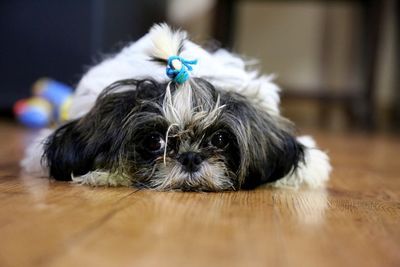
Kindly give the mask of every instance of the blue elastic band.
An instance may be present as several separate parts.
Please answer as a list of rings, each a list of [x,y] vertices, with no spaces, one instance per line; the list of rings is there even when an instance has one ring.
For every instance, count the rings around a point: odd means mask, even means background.
[[[168,59],[166,72],[167,76],[176,82],[180,84],[184,83],[185,82],[189,79],[189,71],[192,71],[193,69],[191,65],[193,65],[197,64],[197,60],[187,60],[179,56],[172,56],[168,58]],[[173,68],[172,62],[174,60],[179,60],[182,64],[182,68],[179,70]]]

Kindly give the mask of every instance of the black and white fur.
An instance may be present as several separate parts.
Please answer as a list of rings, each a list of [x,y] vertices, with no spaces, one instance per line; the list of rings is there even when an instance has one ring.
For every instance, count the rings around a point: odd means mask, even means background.
[[[94,67],[83,77],[77,89],[70,112],[71,120],[51,133],[44,131],[44,142],[33,144],[27,151],[27,155],[22,164],[27,171],[41,170],[58,180],[72,181],[91,185],[134,186],[160,190],[211,191],[249,189],[268,183],[278,186],[288,186],[297,187],[304,184],[314,187],[323,185],[327,180],[331,168],[326,154],[316,148],[312,139],[307,137],[295,138],[292,123],[280,116],[278,106],[278,89],[269,77],[259,76],[255,71],[248,71],[243,60],[223,50],[211,54],[186,39],[186,33],[172,30],[165,24],[155,25],[145,37],[125,48],[118,54]],[[190,79],[183,84],[172,83],[165,74],[166,60],[173,55],[181,55],[189,59],[198,59],[199,63]]]

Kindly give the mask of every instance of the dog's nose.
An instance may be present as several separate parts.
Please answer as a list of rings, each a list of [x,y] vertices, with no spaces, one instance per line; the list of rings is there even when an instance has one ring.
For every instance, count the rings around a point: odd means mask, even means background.
[[[194,152],[184,152],[186,153],[182,153],[178,158],[178,161],[183,165],[184,169],[188,172],[195,172],[199,170],[199,167],[203,160],[202,156],[198,153]]]

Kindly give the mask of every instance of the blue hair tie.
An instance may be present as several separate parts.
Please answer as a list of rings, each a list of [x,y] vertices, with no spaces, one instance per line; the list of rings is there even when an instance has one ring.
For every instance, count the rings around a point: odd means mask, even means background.
[[[193,69],[191,65],[193,65],[197,64],[197,60],[187,60],[179,56],[170,56],[168,59],[166,73],[168,77],[179,84],[181,84],[185,82],[189,79],[189,71],[192,71]],[[171,62],[174,60],[178,60],[180,61],[182,65],[181,69],[175,69]]]

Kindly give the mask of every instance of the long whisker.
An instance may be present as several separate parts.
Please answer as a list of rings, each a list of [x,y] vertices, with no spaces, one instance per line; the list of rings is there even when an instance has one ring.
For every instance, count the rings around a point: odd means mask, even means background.
[[[168,128],[166,133],[165,144],[163,156],[163,162],[165,166],[166,164],[166,156],[167,152],[168,144],[169,133],[172,128],[172,127],[177,126],[179,125],[175,123],[173,124],[171,124]]]

